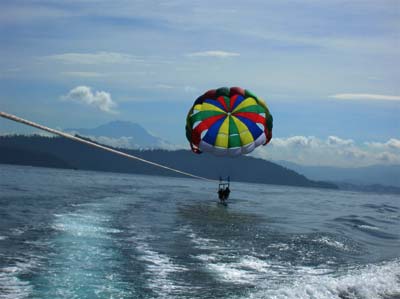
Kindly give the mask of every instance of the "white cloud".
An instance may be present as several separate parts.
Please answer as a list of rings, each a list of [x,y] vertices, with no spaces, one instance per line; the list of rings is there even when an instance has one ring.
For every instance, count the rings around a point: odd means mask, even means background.
[[[172,150],[187,149],[186,145],[184,146],[172,144],[167,142],[160,138],[156,143],[152,144],[140,144],[135,141],[134,137],[126,136],[119,137],[117,138],[105,136],[95,136],[87,135],[86,137],[90,138],[90,139],[102,144],[110,146],[115,148],[132,149],[138,150],[139,149],[157,149]],[[68,133],[75,134],[81,134],[77,131],[71,131]]]
[[[196,52],[187,54],[187,56],[192,57],[210,57],[223,58],[239,56],[241,55],[239,53],[216,50],[213,50],[215,51],[210,51]]]
[[[386,142],[366,142],[358,144],[354,141],[350,139],[345,139],[335,136],[330,136],[326,139],[322,139],[311,136],[294,136],[286,138],[273,138],[270,144],[265,147],[261,147],[253,153],[254,156],[275,161],[283,160],[306,165],[317,165],[344,167],[354,167],[371,165],[376,164],[400,164],[400,140],[392,138]]]
[[[295,136],[287,138],[276,138],[271,141],[271,145],[273,145],[279,147],[285,147],[302,148],[306,148],[313,147],[313,143],[315,146],[316,139],[315,137]]]
[[[386,145],[391,149],[395,149],[400,151],[400,140],[392,138],[387,142],[384,144]]]
[[[124,137],[115,138],[104,136],[86,136],[93,140],[102,144],[103,144],[117,148],[132,149],[139,149],[140,145],[134,143],[133,137]]]
[[[89,78],[95,78],[104,77],[105,75],[101,73],[93,72],[89,72],[73,71],[70,71],[66,72],[62,72],[62,74],[71,77]]]
[[[375,142],[371,142],[365,143],[369,146],[373,148],[375,148],[379,150],[396,150],[400,151],[400,140],[393,138],[392,138],[387,141],[388,142],[383,143]]]
[[[156,88],[163,89],[174,89],[175,87],[171,85],[165,84],[158,84],[157,83]]]
[[[199,91],[198,88],[191,86],[184,86],[178,85],[164,84],[160,83],[162,84],[157,84],[154,86],[150,86],[145,88],[153,89],[156,88],[162,90],[177,90],[181,92],[182,91],[185,93],[193,94],[195,95],[200,92]]]
[[[377,94],[356,93],[342,93],[344,94],[339,94],[331,95],[330,97],[332,98],[344,100],[377,100],[396,101],[400,101],[400,96],[387,95]]]
[[[327,140],[327,142],[329,145],[336,146],[344,146],[353,145],[354,143],[354,141],[350,139],[342,139],[338,137],[334,136],[329,136]]]
[[[334,37],[332,36],[328,37],[319,35],[311,36],[307,34],[295,34],[278,30],[279,31],[271,31],[267,32],[258,30],[238,29],[237,32],[247,36],[255,37],[256,38],[269,41],[273,43],[280,43],[293,46],[303,46],[318,47],[335,50],[342,51],[374,52],[378,52],[391,54],[395,54],[395,49],[391,45],[395,46],[397,42],[396,38],[392,38],[388,36],[383,36],[379,37],[375,36],[371,37],[359,36],[354,36],[350,38],[339,34]]]
[[[377,155],[377,160],[378,160],[383,163],[389,163],[389,164],[393,161],[398,161],[398,156],[395,155],[395,154],[388,152],[382,152]]]
[[[184,86],[183,90],[187,93],[197,93],[199,92],[198,88],[197,88],[193,86]]]
[[[123,53],[113,52],[97,52],[93,53],[65,53],[53,55],[45,56],[41,58],[45,59],[60,62],[66,64],[84,64],[89,65],[112,64],[120,64],[136,62],[142,62],[142,60],[132,55]]]
[[[13,4],[11,1],[9,5],[4,5],[0,11],[0,23],[15,23],[24,22],[24,23],[35,20],[51,19],[63,17],[74,16],[79,15],[75,12],[67,11],[68,10],[52,7],[48,5],[43,5],[39,3],[35,3],[35,4],[27,2],[22,5],[16,1]]]
[[[68,101],[73,101],[95,107],[105,112],[110,113],[115,113],[114,109],[117,105],[112,99],[110,94],[104,91],[96,91],[93,93],[90,87],[86,86],[78,86],[69,91],[67,95],[61,98]]]

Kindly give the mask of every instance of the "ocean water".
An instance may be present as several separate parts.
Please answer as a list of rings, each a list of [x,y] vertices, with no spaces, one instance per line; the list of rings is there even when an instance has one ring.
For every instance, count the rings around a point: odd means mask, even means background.
[[[399,196],[255,184],[233,183],[230,201],[227,207],[217,204],[216,184],[196,180],[147,176],[0,165],[0,298],[255,298],[292,298],[391,299],[400,298],[400,200]]]

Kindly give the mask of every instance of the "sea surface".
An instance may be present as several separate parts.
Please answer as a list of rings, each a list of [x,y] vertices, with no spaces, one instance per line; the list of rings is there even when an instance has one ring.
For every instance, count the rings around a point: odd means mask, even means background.
[[[199,180],[81,171],[0,165],[0,298],[215,298],[291,298],[400,299],[400,196],[367,193],[242,183],[231,183],[232,194],[227,207],[217,203],[216,184]]]

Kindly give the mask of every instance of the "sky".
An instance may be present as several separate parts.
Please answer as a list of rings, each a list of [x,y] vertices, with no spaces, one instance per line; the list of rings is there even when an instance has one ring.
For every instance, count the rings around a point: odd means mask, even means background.
[[[330,165],[350,167],[378,164],[400,164],[400,0],[323,0],[281,1],[251,0],[246,1],[172,0],[165,1],[137,0],[106,1],[100,0],[66,1],[44,0],[1,0],[0,8],[0,111],[11,113],[54,128],[91,128],[113,120],[126,120],[140,124],[153,134],[180,146],[188,147],[184,132],[186,114],[195,99],[207,90],[224,86],[240,86],[250,90],[266,101],[274,118],[274,137],[269,145],[254,152],[255,156],[273,160],[286,160],[308,165]],[[30,129],[0,118],[0,133],[27,133]]]

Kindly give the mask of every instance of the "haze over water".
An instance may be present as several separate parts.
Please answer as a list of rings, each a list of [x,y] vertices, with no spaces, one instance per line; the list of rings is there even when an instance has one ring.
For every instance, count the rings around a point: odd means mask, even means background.
[[[399,196],[280,186],[233,183],[231,198],[228,207],[217,204],[216,184],[198,180],[80,171],[0,165],[0,298],[322,298],[360,299],[369,298],[400,298],[400,205]]]

